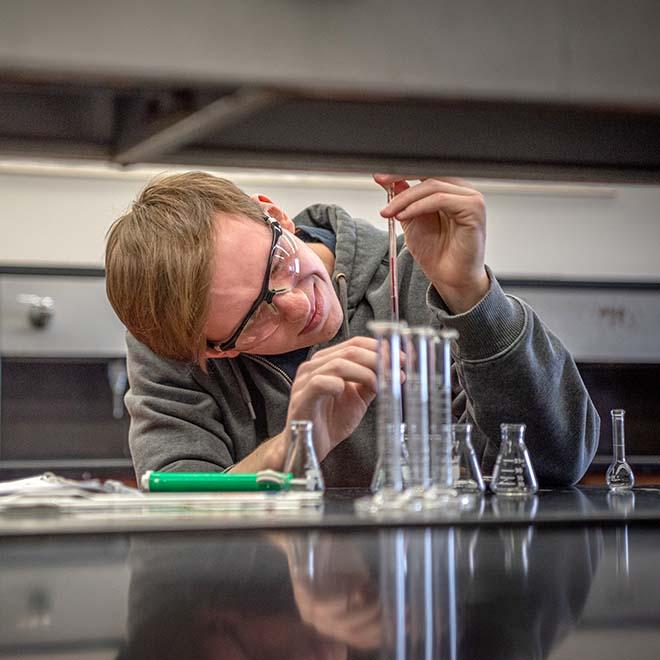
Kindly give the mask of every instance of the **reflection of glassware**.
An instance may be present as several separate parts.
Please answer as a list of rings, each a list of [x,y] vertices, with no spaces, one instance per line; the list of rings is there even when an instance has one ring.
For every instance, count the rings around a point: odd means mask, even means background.
[[[628,525],[624,525],[621,527],[617,527],[615,531],[616,539],[616,575],[628,579],[630,578],[630,564],[629,541],[629,534]]]
[[[406,564],[405,579],[406,625],[406,651],[405,658],[431,660],[428,652],[432,647],[434,635],[433,623],[433,616],[434,610],[432,606],[434,594],[433,575],[434,562],[439,558],[433,554],[431,527],[415,529],[405,535]]]
[[[612,426],[613,448],[613,462],[609,467],[606,474],[606,483],[611,490],[620,490],[631,489],[634,484],[634,476],[631,468],[625,459],[625,450],[624,419],[625,411],[621,409],[611,409]]]
[[[453,424],[452,429],[453,444],[452,451],[452,461],[454,472],[454,489],[459,492],[482,492],[486,489],[477,457],[471,441],[472,429],[472,424]]]
[[[455,531],[453,527],[443,528],[425,528],[386,530],[380,531],[380,583],[381,627],[383,631],[383,641],[379,657],[385,660],[432,660],[441,659],[453,660],[457,658],[459,612],[457,606],[457,565],[459,558],[456,549]]]
[[[628,524],[615,527],[616,549],[616,576],[628,579],[630,576],[630,563],[628,529]],[[634,511],[635,505],[635,494],[633,490],[629,488],[616,488],[609,491],[607,495],[607,501],[609,510],[624,518],[628,518]]]
[[[432,614],[432,626],[427,637],[426,655],[411,656],[427,660],[445,659],[450,660],[458,660],[458,632],[459,615],[458,604],[458,584],[457,565],[459,561],[456,546],[456,535],[457,529],[450,527],[445,529],[434,529],[432,533],[432,544],[430,551],[432,566],[431,601],[427,603]]]
[[[535,518],[538,508],[538,496],[534,495],[529,497],[515,498],[491,498],[492,510],[495,517],[500,520],[508,522],[517,523],[525,521],[530,521]]]
[[[383,641],[380,658],[384,659],[405,660],[406,644],[406,592],[405,588],[406,560],[404,532],[400,529],[382,529],[379,535],[380,557],[380,589]]]
[[[607,493],[607,501],[609,510],[623,517],[627,517],[634,512],[635,506],[635,493],[630,489],[615,489]]]
[[[410,470],[410,482],[404,493],[405,504],[415,509],[422,509],[425,493],[430,485],[429,422],[429,354],[435,333],[430,327],[407,328],[401,333],[404,338],[406,359],[405,366],[406,377],[405,384],[405,405],[406,433]]]
[[[311,421],[303,421],[292,421],[289,426],[288,450],[284,465],[284,473],[292,473],[293,477],[306,480],[306,490],[325,492],[324,482],[314,447],[312,433],[313,425]]]
[[[303,534],[287,536],[286,540],[289,548],[288,555],[290,566],[291,576],[296,579],[303,579],[311,584],[316,576],[316,549],[319,543],[319,532],[315,530]]]
[[[362,502],[370,509],[389,509],[398,505],[398,495],[403,491],[402,466],[401,414],[401,332],[403,325],[398,323],[373,321],[367,325],[377,340],[378,351],[377,356],[377,423],[376,428],[378,447],[378,459],[372,485],[373,496]]]
[[[499,496],[524,496],[534,494],[538,489],[538,484],[524,440],[526,424],[501,424],[501,445],[496,461],[490,486],[492,491]]]
[[[476,563],[476,552],[480,531],[480,527],[471,527],[465,526],[456,528],[456,552],[458,556],[467,558],[468,575],[470,579],[474,579]],[[480,498],[482,501],[486,498]]]
[[[522,574],[526,579],[529,571],[529,561],[530,547],[534,534],[534,528],[532,525],[526,526],[509,525],[499,528],[499,535],[504,547],[504,569],[507,574]]]

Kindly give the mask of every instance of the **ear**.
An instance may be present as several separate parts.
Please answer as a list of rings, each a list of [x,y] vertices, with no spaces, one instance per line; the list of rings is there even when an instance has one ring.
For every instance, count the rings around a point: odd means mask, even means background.
[[[268,197],[262,194],[256,194],[251,196],[254,200],[258,202],[266,214],[276,219],[284,229],[292,233],[295,233],[295,226],[292,221],[286,213]]]
[[[205,354],[206,358],[210,359],[229,358],[233,358],[237,357],[240,353],[240,351],[234,349],[225,351],[221,351],[216,349],[207,348]]]

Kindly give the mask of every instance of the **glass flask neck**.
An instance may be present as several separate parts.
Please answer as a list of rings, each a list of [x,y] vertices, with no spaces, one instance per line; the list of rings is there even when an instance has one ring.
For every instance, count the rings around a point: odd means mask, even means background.
[[[288,430],[289,436],[289,446],[283,469],[284,472],[291,473],[295,479],[304,479],[306,483],[306,489],[312,491],[324,491],[325,487],[313,441],[313,425],[311,421],[305,420],[295,420],[290,423]]]
[[[507,449],[512,450],[523,445],[524,448],[524,437],[526,428],[526,424],[501,424],[501,443],[506,445]]]
[[[613,457],[616,462],[625,462],[625,446],[624,423],[625,410],[611,410],[612,426],[613,450]]]
[[[292,445],[307,444],[312,442],[312,421],[292,421],[289,428],[290,436],[290,444]]]

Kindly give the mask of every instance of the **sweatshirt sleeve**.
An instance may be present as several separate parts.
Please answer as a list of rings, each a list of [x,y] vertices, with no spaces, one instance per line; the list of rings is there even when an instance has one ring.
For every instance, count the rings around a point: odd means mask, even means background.
[[[571,355],[556,336],[549,331],[532,309],[522,300],[505,294],[489,269],[490,291],[473,309],[458,315],[451,315],[433,286],[427,290],[427,303],[444,327],[456,329],[460,334],[454,354],[460,384],[467,395],[466,413],[475,426],[475,448],[482,457],[482,465],[487,473],[491,471],[499,448],[500,423],[525,423],[527,427],[525,439],[537,477],[542,486],[574,485],[583,476],[592,460],[598,445],[600,420]]]
[[[127,361],[130,388],[125,397],[125,402],[131,418],[129,434],[129,445],[137,479],[148,470],[173,471],[223,471],[232,465],[232,441],[225,431],[219,412],[219,408],[212,396],[201,387],[193,376],[194,367],[159,357],[128,333],[127,338]]]

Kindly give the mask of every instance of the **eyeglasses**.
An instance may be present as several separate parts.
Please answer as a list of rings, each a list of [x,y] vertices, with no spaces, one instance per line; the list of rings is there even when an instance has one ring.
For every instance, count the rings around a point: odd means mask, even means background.
[[[272,237],[269,255],[260,293],[253,303],[248,312],[230,338],[221,343],[207,340],[208,348],[221,351],[236,349],[245,350],[265,340],[277,330],[281,320],[279,310],[272,302],[274,297],[291,291],[298,283],[300,272],[300,261],[295,237],[281,227],[277,220],[269,216],[264,216],[263,220],[269,225],[272,231]]]

